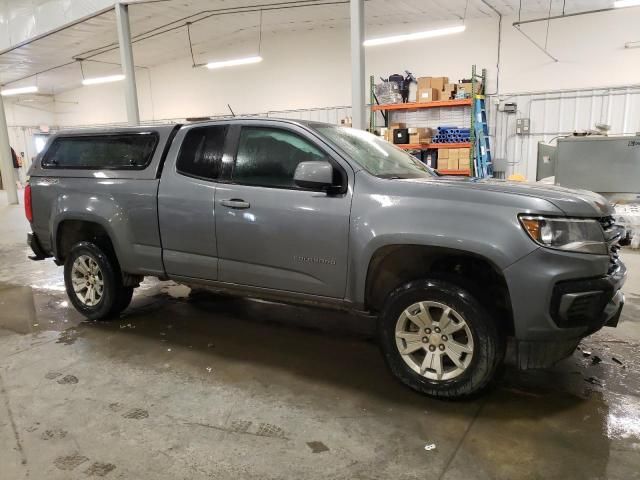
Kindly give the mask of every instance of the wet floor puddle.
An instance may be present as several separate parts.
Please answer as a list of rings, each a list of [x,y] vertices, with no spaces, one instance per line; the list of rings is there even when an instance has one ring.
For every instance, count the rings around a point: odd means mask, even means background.
[[[299,375],[336,385],[353,383],[358,389],[371,389],[372,395],[388,395],[391,389],[398,389],[397,399],[413,398],[402,386],[393,382],[383,382],[381,387],[372,387],[385,372],[373,346],[364,348],[355,356],[341,350],[350,342],[365,343],[372,333],[348,315],[263,302],[220,298],[207,292],[194,294],[185,286],[150,279],[136,293],[132,306],[116,321],[109,323],[85,321],[69,304],[66,294],[54,288],[49,290],[0,282],[0,330],[1,334],[35,335],[42,331],[58,331],[56,342],[62,348],[74,348],[78,341],[90,341],[92,348],[100,348],[106,337],[131,339],[119,348],[133,350],[136,341],[145,341],[163,351],[172,370],[194,366],[204,378],[233,379],[225,371],[225,362],[238,359],[255,365],[287,370],[291,361],[301,363],[323,356],[329,342],[335,357],[322,366],[301,365],[294,371]],[[640,370],[636,357],[637,345],[599,333],[586,340],[572,358],[551,369],[539,372],[516,372],[511,369],[496,389],[477,401],[485,404],[480,418],[497,420],[508,429],[514,425],[531,431],[520,447],[503,445],[515,452],[521,447],[523,458],[542,447],[529,443],[537,438],[545,442],[544,432],[557,431],[557,449],[568,443],[567,456],[579,445],[591,457],[597,457],[599,449],[609,451],[609,442],[616,442],[624,450],[640,453],[640,401],[637,396],[640,383]],[[479,420],[468,440],[472,451],[476,436],[483,432],[488,438],[496,425]],[[235,347],[239,342],[254,350],[251,354],[239,356]],[[448,412],[440,403],[425,399],[426,404]],[[593,464],[593,471],[601,471],[601,465]],[[494,438],[497,446],[505,439]],[[493,456],[500,461],[498,448]],[[363,366],[376,364],[373,369]]]

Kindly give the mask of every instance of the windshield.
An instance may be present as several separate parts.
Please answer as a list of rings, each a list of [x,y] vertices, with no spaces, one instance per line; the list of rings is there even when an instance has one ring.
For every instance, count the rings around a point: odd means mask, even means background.
[[[415,178],[436,176],[437,174],[418,159],[374,135],[358,129],[326,125],[314,125],[315,130],[346,153],[365,170],[371,174],[383,178]]]

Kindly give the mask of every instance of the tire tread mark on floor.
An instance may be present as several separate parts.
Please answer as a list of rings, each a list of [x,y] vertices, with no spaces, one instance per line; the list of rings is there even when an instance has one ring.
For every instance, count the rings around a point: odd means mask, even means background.
[[[245,435],[249,435],[257,437],[266,438],[271,438],[283,440],[291,440],[283,434],[274,435],[266,434],[265,433],[264,429],[260,430],[256,433],[248,431],[242,431],[242,429],[236,429],[214,425],[204,423],[194,422],[185,422],[184,425],[191,426],[198,426],[208,428],[210,428],[228,433],[232,433]],[[271,425],[263,424],[266,426],[270,426]]]
[[[4,385],[4,380],[0,371],[0,392],[3,396],[6,409],[8,413],[9,418],[14,435],[17,447],[20,454],[21,460],[22,465],[27,465],[27,461],[26,457],[19,434],[17,429],[12,410],[10,404],[8,395]],[[26,475],[28,477],[28,470]]]
[[[465,440],[468,434],[472,427],[475,423],[479,416],[484,406],[486,401],[483,401],[478,407],[472,418],[466,428],[451,455],[447,461],[441,473],[438,478],[438,480],[442,480],[449,469],[450,466],[457,455],[458,452]]]

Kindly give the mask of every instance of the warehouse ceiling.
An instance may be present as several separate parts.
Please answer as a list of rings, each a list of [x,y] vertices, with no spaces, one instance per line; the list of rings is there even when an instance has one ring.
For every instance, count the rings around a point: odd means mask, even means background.
[[[185,23],[189,21],[195,61],[208,61],[207,53],[237,44],[252,42],[257,46],[262,10],[262,32],[264,36],[345,27],[349,22],[349,0],[162,0],[130,5],[130,19],[136,66],[149,67],[187,56],[190,52]],[[52,94],[79,87],[81,79],[80,58],[86,77],[119,73],[119,57],[115,13],[112,8],[101,14],[0,52],[0,83],[17,86],[37,84],[41,92]],[[366,0],[365,8],[367,31],[372,32],[384,25],[403,24],[442,24],[467,18],[489,18],[497,16],[485,3],[488,3],[505,16],[516,16],[522,3],[521,19],[547,15],[549,11],[549,0],[424,0]],[[551,0],[551,15],[562,14],[563,6],[567,13],[611,7],[614,0]]]

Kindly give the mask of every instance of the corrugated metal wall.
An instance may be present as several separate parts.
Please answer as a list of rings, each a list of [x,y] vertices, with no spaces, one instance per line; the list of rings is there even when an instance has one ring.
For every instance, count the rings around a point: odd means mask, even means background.
[[[640,130],[640,85],[619,87],[602,89],[556,91],[494,96],[488,98],[489,120],[495,169],[505,172],[506,176],[515,173],[523,174],[530,180],[536,180],[537,145],[539,141],[555,143],[556,137],[570,134],[575,131],[585,131],[594,129],[596,122],[611,125],[610,135],[634,134]],[[516,135],[516,122],[517,118],[530,118],[530,135]],[[513,102],[517,104],[517,113],[507,113],[501,110],[503,102]]]
[[[351,106],[340,106],[336,107],[327,107],[310,109],[306,109],[279,111],[269,111],[266,115],[273,118],[282,118],[313,121],[323,122],[336,124],[340,124],[341,120],[351,116]]]

